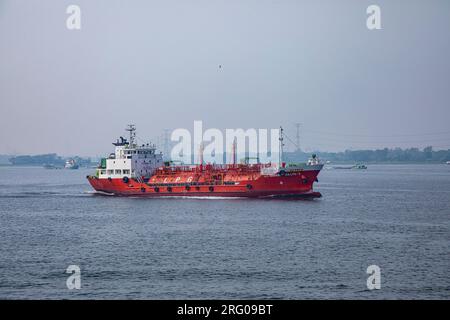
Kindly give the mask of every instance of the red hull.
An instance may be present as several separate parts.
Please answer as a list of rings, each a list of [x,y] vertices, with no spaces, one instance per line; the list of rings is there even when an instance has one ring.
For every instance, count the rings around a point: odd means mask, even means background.
[[[242,197],[253,198],[276,197],[303,197],[312,198],[321,196],[320,192],[313,192],[313,185],[320,170],[306,170],[298,174],[282,176],[259,176],[248,179],[238,179],[238,181],[232,184],[223,182],[219,183],[201,183],[197,184],[184,182],[180,183],[173,182],[151,183],[154,179],[150,179],[149,183],[141,182],[131,179],[126,183],[121,179],[102,179],[92,176],[88,176],[89,182],[96,191],[119,195],[137,196],[158,197]]]

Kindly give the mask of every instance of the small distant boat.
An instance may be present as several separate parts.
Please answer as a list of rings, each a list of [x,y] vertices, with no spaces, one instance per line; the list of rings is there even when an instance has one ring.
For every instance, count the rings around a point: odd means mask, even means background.
[[[446,164],[449,165],[450,165],[450,161],[446,161]]]
[[[335,166],[331,168],[335,169],[351,169],[354,167],[352,166]]]
[[[79,169],[79,165],[76,163],[74,159],[70,159],[66,161],[65,165],[65,169]]]
[[[336,166],[332,168],[334,169],[353,169],[362,170],[367,169],[367,166],[363,164],[356,164],[352,166]]]

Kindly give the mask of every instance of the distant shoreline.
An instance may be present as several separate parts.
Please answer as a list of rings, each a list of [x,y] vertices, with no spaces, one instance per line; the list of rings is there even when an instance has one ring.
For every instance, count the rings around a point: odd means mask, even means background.
[[[450,149],[446,150],[433,150],[433,147],[430,146],[422,149],[416,148],[401,149],[401,148],[388,149],[388,148],[372,150],[348,150],[341,152],[304,152],[300,150],[283,152],[283,160],[287,163],[298,163],[308,161],[312,154],[316,154],[323,163],[333,165],[354,165],[359,163],[368,165],[377,164],[446,164],[450,159]],[[67,160],[75,161],[79,165],[83,167],[92,167],[98,165],[99,157],[61,156],[56,153],[48,153],[50,154],[28,155],[21,155],[17,156],[9,155],[0,155],[0,166],[27,166],[38,167],[48,165],[59,167],[64,166]],[[216,155],[216,159],[225,160],[225,154]]]

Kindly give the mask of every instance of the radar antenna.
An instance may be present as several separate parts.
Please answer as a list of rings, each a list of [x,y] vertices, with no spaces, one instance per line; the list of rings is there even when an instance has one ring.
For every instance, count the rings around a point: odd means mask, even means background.
[[[133,147],[135,144],[136,132],[136,128],[134,124],[129,124],[125,130],[128,131],[129,131],[129,137],[130,135],[129,142],[130,147]]]

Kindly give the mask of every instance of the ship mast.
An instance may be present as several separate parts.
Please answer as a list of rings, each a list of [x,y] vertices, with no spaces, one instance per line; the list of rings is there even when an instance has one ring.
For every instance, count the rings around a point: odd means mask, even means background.
[[[202,140],[199,147],[199,162],[200,166],[202,166],[204,161],[203,158],[204,148],[204,144]]]
[[[283,129],[280,125],[279,134],[279,165],[280,169],[282,167],[282,163],[283,147],[284,146],[283,139],[284,141],[283,133]]]
[[[130,147],[134,147],[135,143],[135,139],[136,135],[135,130],[136,132],[136,128],[134,124],[129,124],[125,130],[128,131],[129,131],[130,138],[129,139],[129,145]]]

